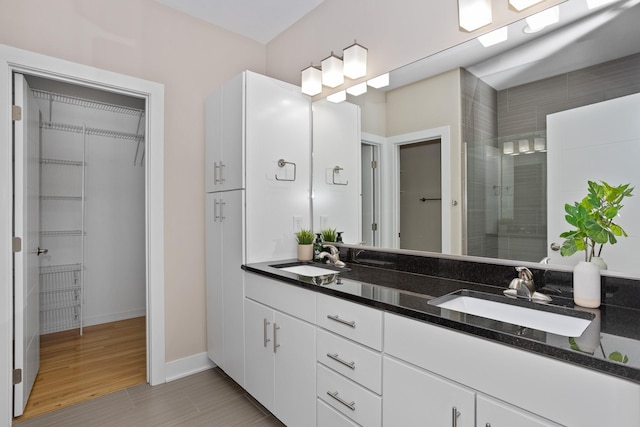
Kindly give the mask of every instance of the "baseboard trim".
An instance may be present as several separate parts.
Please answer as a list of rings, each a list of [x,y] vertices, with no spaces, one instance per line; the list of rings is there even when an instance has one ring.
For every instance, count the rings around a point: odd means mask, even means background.
[[[165,363],[166,378],[166,382],[169,382],[216,367],[216,366],[208,357],[206,352],[201,353]]]
[[[143,307],[142,309],[132,310],[124,312],[114,313],[104,315],[89,317],[85,317],[83,321],[83,326],[87,327],[101,324],[113,322],[130,319],[138,317],[142,317],[146,315],[146,311]]]

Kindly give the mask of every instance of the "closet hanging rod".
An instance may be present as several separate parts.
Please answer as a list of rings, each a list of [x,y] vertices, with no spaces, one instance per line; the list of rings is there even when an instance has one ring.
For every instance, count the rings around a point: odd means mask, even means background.
[[[69,124],[52,122],[42,121],[40,126],[44,129],[56,130],[69,132],[80,133],[86,132],[86,134],[91,135],[115,138],[128,140],[136,142],[140,140],[144,142],[144,135],[121,132],[106,129],[92,128]]]
[[[144,109],[123,106],[101,102],[56,93],[37,89],[32,89],[34,97],[53,101],[85,107],[104,110],[119,113],[133,115],[140,115],[144,113]]]

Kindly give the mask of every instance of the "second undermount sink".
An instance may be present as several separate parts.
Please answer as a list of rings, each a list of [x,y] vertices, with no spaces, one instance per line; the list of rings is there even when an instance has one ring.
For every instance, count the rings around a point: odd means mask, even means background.
[[[316,277],[330,275],[334,275],[340,272],[338,271],[314,265],[308,264],[286,264],[281,266],[277,265],[272,266],[283,271],[289,272],[303,276],[310,277]]]
[[[518,301],[505,301],[499,296],[466,290],[461,290],[429,301],[429,304],[445,309],[473,315],[498,321],[569,337],[580,337],[594,318],[593,314],[562,307],[543,305],[531,305],[532,303],[522,303]]]

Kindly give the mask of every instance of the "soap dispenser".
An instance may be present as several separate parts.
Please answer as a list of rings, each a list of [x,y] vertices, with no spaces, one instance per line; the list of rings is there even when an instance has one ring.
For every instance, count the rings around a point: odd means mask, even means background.
[[[323,260],[320,258],[320,254],[323,250],[323,244],[322,237],[321,233],[316,233],[316,236],[314,244],[314,255],[313,260],[316,261],[320,262]]]

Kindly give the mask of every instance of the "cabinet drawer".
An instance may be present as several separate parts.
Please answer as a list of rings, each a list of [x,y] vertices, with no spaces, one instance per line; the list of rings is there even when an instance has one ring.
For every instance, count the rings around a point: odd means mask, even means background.
[[[317,427],[358,427],[358,425],[322,401],[323,400],[317,399]]]
[[[381,311],[355,303],[321,294],[317,294],[317,325],[350,339],[358,342],[380,351],[382,348],[382,323],[383,313]]]
[[[375,392],[381,395],[382,358],[381,354],[367,348],[358,344],[318,328],[317,335],[317,361]]]
[[[381,408],[382,406],[381,397],[377,395],[320,364],[317,365],[317,394],[318,398],[357,423],[364,426],[381,426]]]
[[[245,294],[246,297],[311,323],[315,323],[315,292],[310,291],[291,285],[250,273],[244,272]]]

